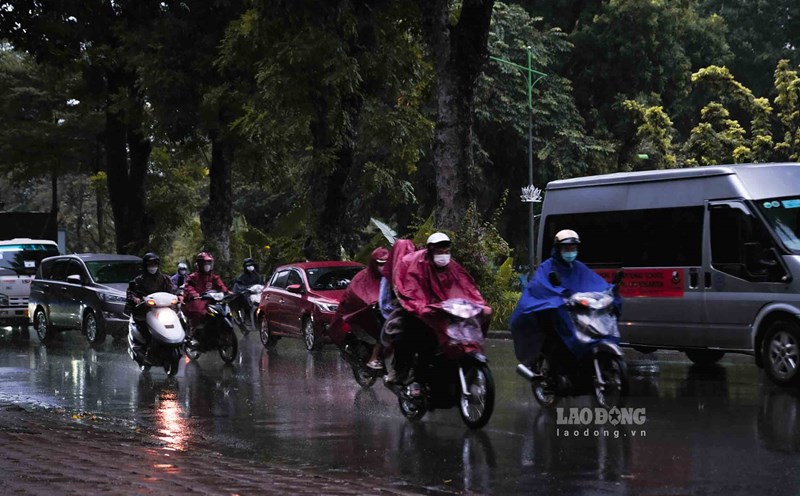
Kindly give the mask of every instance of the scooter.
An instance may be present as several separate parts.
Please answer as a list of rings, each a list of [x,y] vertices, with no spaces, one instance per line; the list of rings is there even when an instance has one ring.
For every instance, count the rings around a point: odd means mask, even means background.
[[[244,290],[237,293],[236,297],[231,301],[232,313],[234,321],[243,334],[248,334],[251,330],[259,329],[259,324],[257,314],[257,309],[260,303],[262,290],[264,286],[260,284],[256,284],[249,287]]]
[[[341,348],[341,356],[352,369],[355,380],[362,388],[370,388],[376,381],[386,373],[385,368],[377,369],[372,368],[367,365],[370,359],[375,343],[380,337],[381,326],[383,319],[375,306],[366,307],[348,321],[343,324],[346,337]]]
[[[601,407],[610,408],[621,404],[628,391],[628,374],[623,352],[619,345],[620,338],[616,313],[615,296],[622,274],[618,273],[611,288],[603,292],[578,292],[565,299],[565,307],[556,310],[555,318],[563,320],[563,327],[558,323],[553,324],[560,329],[551,333],[545,340],[542,351],[532,370],[522,363],[517,366],[517,373],[531,382],[533,395],[539,404],[548,408],[552,407],[563,397],[593,394],[596,402]],[[551,285],[560,286],[558,274],[553,272],[548,275]]]
[[[221,292],[209,291],[198,297],[207,302],[206,314],[200,324],[195,328],[191,337],[187,337],[184,341],[184,351],[191,360],[197,360],[202,353],[217,350],[224,363],[231,363],[236,357],[238,353],[238,341],[234,329],[234,325],[229,304],[237,295],[226,295]]]
[[[484,352],[485,335],[481,324],[483,309],[481,305],[462,299],[451,299],[444,302],[426,306],[426,321],[438,323],[430,328],[417,319],[420,326],[416,333],[410,328],[403,333],[411,332],[417,335],[404,337],[404,341],[417,340],[412,360],[414,381],[411,385],[385,384],[398,398],[401,413],[411,421],[420,420],[428,411],[458,407],[463,421],[469,428],[476,429],[485,426],[493,413],[495,393],[494,380]],[[408,316],[403,318],[413,321],[414,317]]]
[[[153,366],[163,366],[167,375],[173,376],[177,373],[183,344],[186,336],[185,329],[185,323],[177,310],[178,299],[174,294],[163,292],[158,292],[146,296],[141,303],[134,308],[132,314],[139,314],[146,312],[145,318],[138,325],[131,314],[129,321],[128,346],[129,355],[140,367],[141,371],[146,372]]]

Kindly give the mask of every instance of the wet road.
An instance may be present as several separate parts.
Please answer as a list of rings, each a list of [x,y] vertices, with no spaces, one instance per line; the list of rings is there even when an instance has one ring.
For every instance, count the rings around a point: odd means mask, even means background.
[[[240,357],[228,367],[215,354],[205,354],[196,362],[183,362],[176,378],[168,379],[161,369],[142,375],[121,345],[109,342],[98,350],[91,350],[77,332],[60,335],[45,347],[31,333],[0,329],[0,400],[67,408],[120,419],[121,428],[151,427],[168,447],[187,450],[193,443],[204,443],[225,454],[326,470],[363,473],[386,478],[387,485],[427,493],[560,494],[800,494],[800,393],[772,386],[754,366],[750,357],[727,355],[718,366],[703,369],[693,366],[682,354],[666,351],[647,356],[632,351],[627,355],[633,383],[628,406],[645,414],[640,425],[567,426],[559,423],[559,416],[540,410],[524,381],[515,375],[511,341],[490,340],[487,352],[497,386],[496,410],[486,429],[474,433],[465,428],[456,410],[434,411],[412,425],[401,416],[395,397],[379,384],[363,391],[331,346],[316,354],[307,353],[298,340],[283,339],[275,350],[265,351],[255,333],[240,339]],[[591,405],[585,397],[560,403],[566,413]]]

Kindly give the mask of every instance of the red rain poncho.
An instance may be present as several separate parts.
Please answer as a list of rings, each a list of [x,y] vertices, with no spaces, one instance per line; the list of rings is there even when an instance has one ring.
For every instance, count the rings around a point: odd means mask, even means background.
[[[349,327],[344,323],[357,325],[377,339],[380,332],[380,327],[373,308],[378,301],[382,274],[382,270],[377,260],[387,260],[389,252],[386,248],[380,247],[373,250],[367,269],[358,272],[350,283],[338,308],[328,332],[330,338],[336,345],[341,345],[349,331]]]
[[[396,294],[402,306],[440,334],[442,326],[446,327],[446,320],[441,313],[435,310],[435,306],[449,299],[460,298],[484,306],[484,318],[482,324],[484,334],[488,331],[491,309],[485,302],[473,279],[460,264],[451,260],[447,266],[440,268],[434,266],[425,248],[406,255],[394,269],[392,277]]]

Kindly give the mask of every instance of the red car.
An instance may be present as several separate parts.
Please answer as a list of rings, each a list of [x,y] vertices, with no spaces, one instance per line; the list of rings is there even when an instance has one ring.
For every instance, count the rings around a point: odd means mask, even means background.
[[[330,324],[347,287],[354,276],[366,266],[352,262],[329,261],[325,262],[306,262],[283,265],[277,268],[262,291],[260,303],[257,312],[260,324],[260,338],[265,347],[273,346],[281,336],[302,338],[308,350],[319,349],[327,338],[327,328]]]

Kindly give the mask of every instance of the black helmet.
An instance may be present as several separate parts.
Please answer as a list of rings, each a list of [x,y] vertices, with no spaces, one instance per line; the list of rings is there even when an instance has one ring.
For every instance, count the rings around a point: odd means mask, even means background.
[[[160,258],[155,253],[149,252],[142,257],[142,265],[145,267],[149,264],[155,263],[159,265],[160,265]]]
[[[253,265],[254,266],[256,265],[254,259],[250,258],[246,258],[243,262],[242,267],[245,268],[249,265]]]

